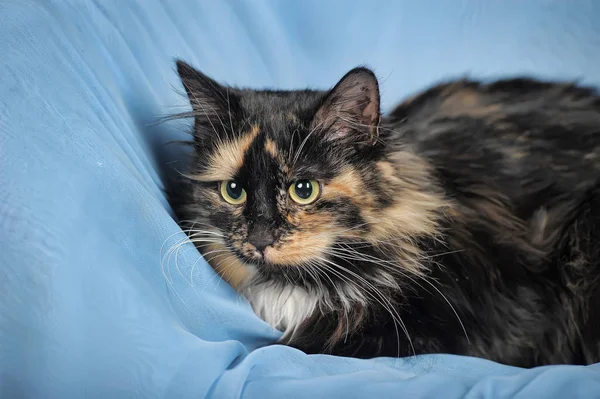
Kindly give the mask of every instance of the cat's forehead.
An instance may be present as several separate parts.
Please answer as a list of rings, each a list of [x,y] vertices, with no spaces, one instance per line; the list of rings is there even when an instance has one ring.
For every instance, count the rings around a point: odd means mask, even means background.
[[[285,114],[289,112],[301,114],[314,112],[326,93],[322,91],[308,90],[293,90],[289,91],[283,90],[241,90],[239,93],[240,105],[247,113],[259,115],[263,113],[266,117],[272,114]]]
[[[253,122],[237,134],[222,140],[217,140],[208,154],[204,169],[195,178],[202,181],[223,181],[242,177],[256,181],[269,180],[275,176],[279,180],[288,180],[307,176],[314,177],[323,173],[327,170],[325,157],[316,153],[315,141],[308,137],[309,133],[301,128],[296,128],[291,130],[284,127],[279,130],[274,130],[277,126],[273,123],[266,124]]]
[[[258,132],[243,154],[243,161],[237,174],[259,180],[266,180],[275,176],[281,179],[291,179],[295,173],[304,169],[304,158],[295,156],[304,152],[300,147],[307,135],[307,131],[300,126],[294,127],[293,121],[288,123],[286,119],[294,119],[293,115],[279,115],[267,123],[254,125]]]
[[[243,174],[256,176],[277,173],[279,177],[293,178],[295,174],[314,174],[310,169],[319,170],[320,165],[313,160],[306,162],[306,156],[314,153],[316,136],[305,140],[311,131],[311,123],[323,92],[309,91],[248,91],[242,92],[241,101],[244,117],[234,122],[238,127],[223,139],[213,140],[205,170],[199,178],[205,181],[218,181],[236,178]]]
[[[308,126],[310,123],[321,101],[324,94],[323,92],[307,90],[301,91],[277,91],[265,90],[261,91],[249,90],[245,90],[240,97],[240,103],[245,117],[261,125],[262,131],[273,134],[291,125],[302,126]]]

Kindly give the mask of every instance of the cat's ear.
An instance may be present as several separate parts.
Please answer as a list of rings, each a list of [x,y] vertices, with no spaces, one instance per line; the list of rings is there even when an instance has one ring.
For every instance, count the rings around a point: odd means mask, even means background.
[[[337,140],[341,139],[348,142],[373,144],[377,140],[380,120],[381,119],[379,86],[375,74],[367,68],[360,67],[350,70],[334,87],[326,96],[322,104],[316,113],[312,123],[314,128],[323,132],[327,140]]]
[[[238,106],[238,99],[234,90],[223,86],[204,74],[183,61],[177,59],[176,63],[177,71],[191,103],[192,109],[197,122],[204,120],[213,121],[217,122],[232,113]]]

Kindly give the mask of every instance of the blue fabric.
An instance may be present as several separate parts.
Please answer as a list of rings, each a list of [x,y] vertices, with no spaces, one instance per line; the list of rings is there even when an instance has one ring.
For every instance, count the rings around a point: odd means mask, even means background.
[[[563,2],[546,0],[489,2],[455,1],[231,1],[1,0],[0,5],[0,397],[245,397],[249,398],[390,397],[600,397],[600,365],[585,367],[560,366],[523,370],[477,359],[440,355],[403,359],[360,360],[308,355],[283,346],[260,347],[275,340],[279,334],[254,316],[249,306],[212,272],[177,227],[163,192],[165,178],[182,166],[183,148],[166,142],[186,138],[187,123],[153,124],[161,117],[189,107],[173,69],[173,57],[181,57],[218,79],[231,84],[290,88],[330,86],[352,66],[367,63],[381,78],[384,105],[387,109],[401,98],[442,78],[469,75],[486,78],[522,73],[554,78],[578,79],[588,84],[600,85],[600,6],[594,1]]]

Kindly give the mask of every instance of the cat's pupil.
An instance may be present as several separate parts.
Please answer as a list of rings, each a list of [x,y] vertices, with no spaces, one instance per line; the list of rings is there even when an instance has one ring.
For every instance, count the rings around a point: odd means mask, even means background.
[[[295,190],[296,195],[302,199],[307,199],[312,195],[313,191],[313,187],[310,181],[308,180],[300,180],[295,183],[294,191]]]
[[[228,181],[226,185],[226,189],[227,193],[230,197],[234,199],[238,199],[242,196],[243,190],[242,185],[234,181]]]

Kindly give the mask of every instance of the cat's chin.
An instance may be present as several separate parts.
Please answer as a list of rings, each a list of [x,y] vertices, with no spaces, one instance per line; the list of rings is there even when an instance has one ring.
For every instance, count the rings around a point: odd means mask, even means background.
[[[280,269],[287,268],[293,268],[299,266],[293,265],[283,264],[277,263],[264,259],[263,257],[259,258],[250,258],[243,256],[238,258],[249,267],[253,269],[266,270],[272,272]]]
[[[277,252],[275,250],[271,251],[267,247],[263,253],[255,251],[250,255],[236,251],[237,258],[244,263],[253,268],[262,268],[270,270],[274,270],[284,268],[296,268],[302,266],[300,265],[306,262],[286,262],[285,259],[281,259],[277,256]]]
[[[283,275],[295,271],[295,270],[300,271],[304,268],[304,264],[290,264],[275,262],[264,257],[249,257],[242,255],[238,255],[237,257],[250,271],[257,272],[272,276],[279,274]]]

